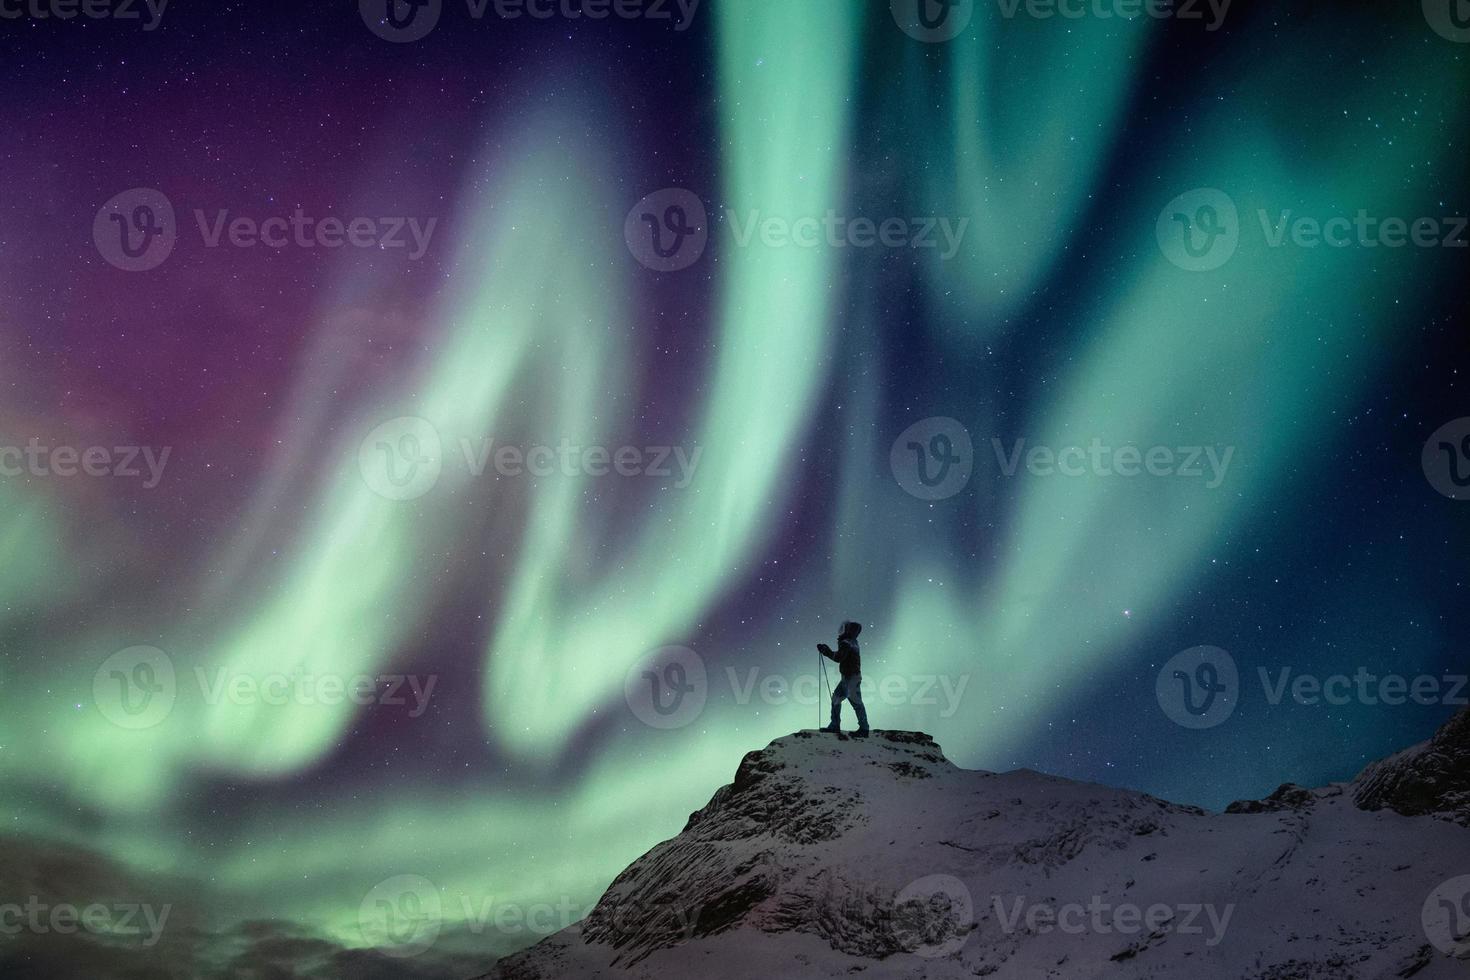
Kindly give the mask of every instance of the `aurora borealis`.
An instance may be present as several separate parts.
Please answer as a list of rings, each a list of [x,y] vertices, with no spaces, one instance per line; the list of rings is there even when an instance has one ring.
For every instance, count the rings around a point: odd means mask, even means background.
[[[1158,709],[1154,675],[1180,650],[1212,644],[1257,669],[1440,676],[1465,669],[1468,504],[1434,492],[1420,466],[1426,438],[1469,411],[1464,246],[1303,245],[1294,218],[1452,219],[1469,211],[1470,49],[1414,5],[1235,4],[1217,31],[1183,19],[1007,16],[981,3],[956,38],[931,44],[905,34],[884,2],[705,0],[681,17],[482,16],[449,1],[428,36],[398,44],[374,35],[348,3],[290,16],[238,2],[166,7],[152,30],[128,19],[0,17],[0,445],[170,449],[159,479],[24,472],[0,477],[0,820],[0,884],[80,904],[140,893],[171,896],[175,926],[158,947],[115,955],[197,957],[201,972],[289,938],[302,964],[388,942],[363,923],[373,890],[404,875],[429,880],[440,902],[438,940],[383,975],[461,975],[580,917],[624,865],[681,827],[751,750],[814,721],[813,647],[847,617],[862,620],[865,665],[904,691],[868,701],[875,726],[928,731],[961,766],[1036,769],[1214,807],[1291,782],[1325,783],[1434,730],[1450,706],[1274,705],[1245,693],[1228,724],[1184,732]],[[1001,454],[1025,446],[1229,447],[1223,480],[1004,472]],[[639,262],[623,239],[631,208],[667,187],[690,190],[708,211],[708,245],[688,267],[662,273]],[[922,500],[896,482],[889,453],[904,429],[936,416],[958,420],[973,440],[973,475],[956,494]],[[93,240],[100,208],[133,188],[156,188],[176,210],[177,242],[156,268],[125,272]],[[624,683],[655,650],[693,649],[709,687],[697,719],[658,729],[631,710]],[[296,214],[433,230],[423,249],[210,238],[217,215],[264,224]],[[1204,188],[1235,206],[1236,251],[1218,268],[1188,270],[1159,247],[1161,208]],[[751,217],[788,223],[830,215],[965,225],[955,250],[739,234]],[[604,462],[503,473],[495,449],[604,446]],[[159,684],[167,664],[166,715],[137,725],[104,706],[112,683]],[[402,499],[368,472],[380,447],[433,469],[432,485]],[[619,476],[620,448],[679,447],[667,475]],[[56,875],[50,849],[98,856],[89,874]]]

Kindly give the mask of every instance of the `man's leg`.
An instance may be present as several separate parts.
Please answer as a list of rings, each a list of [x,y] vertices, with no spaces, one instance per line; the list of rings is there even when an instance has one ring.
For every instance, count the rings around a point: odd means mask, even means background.
[[[847,688],[847,696],[856,713],[860,732],[867,732],[869,728],[867,716],[860,692],[861,680],[860,676],[855,676],[844,682],[843,686]]]
[[[840,715],[841,703],[847,695],[848,681],[844,677],[833,691],[831,702],[831,714],[830,727],[834,730],[840,729]]]

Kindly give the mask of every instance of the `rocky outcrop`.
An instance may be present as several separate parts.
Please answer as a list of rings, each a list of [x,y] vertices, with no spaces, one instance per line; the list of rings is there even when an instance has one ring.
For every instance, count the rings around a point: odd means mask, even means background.
[[[1368,766],[1353,782],[1353,794],[1358,806],[1369,811],[1388,809],[1405,816],[1428,816],[1470,828],[1470,707],[1457,715],[1428,741]]]

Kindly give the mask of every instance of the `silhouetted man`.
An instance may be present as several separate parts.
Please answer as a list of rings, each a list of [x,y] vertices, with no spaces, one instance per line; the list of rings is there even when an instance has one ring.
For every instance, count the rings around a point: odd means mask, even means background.
[[[859,728],[853,733],[857,736],[867,736],[869,732],[868,722],[860,691],[861,677],[860,652],[857,637],[861,629],[860,624],[851,621],[843,623],[838,638],[838,648],[835,652],[825,644],[817,644],[821,654],[839,665],[841,680],[832,693],[830,724],[820,730],[824,732],[836,733],[840,731],[840,718],[841,704],[844,699],[850,701],[857,716]]]

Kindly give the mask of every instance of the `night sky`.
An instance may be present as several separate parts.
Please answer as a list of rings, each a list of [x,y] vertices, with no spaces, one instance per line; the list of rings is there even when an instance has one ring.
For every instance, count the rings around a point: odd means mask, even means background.
[[[689,18],[500,18],[451,0],[422,40],[377,37],[353,3],[171,2],[159,20],[35,18],[29,0],[0,3],[0,883],[61,903],[168,894],[180,926],[149,951],[84,937],[0,936],[0,965],[37,970],[192,957],[198,971],[290,961],[301,975],[388,944],[370,910],[377,889],[428,880],[442,905],[439,942],[392,968],[462,976],[548,930],[486,923],[465,910],[566,906],[573,922],[627,863],[680,828],[753,748],[816,721],[814,644],[859,619],[872,725],[929,731],[960,766],[1037,769],[1205,806],[1351,777],[1367,762],[1425,738],[1452,713],[1470,625],[1470,504],[1444,473],[1470,472],[1470,288],[1470,42],[1413,4],[1235,3],[1217,31],[1198,21],[1012,17],[983,2],[952,41],[909,37],[884,2],[705,0]],[[1228,716],[1197,727],[1172,721],[1155,684],[1177,653],[1218,647],[1238,669]],[[1168,447],[1176,464],[1197,447],[1204,474],[1003,471],[1017,440],[1032,448]],[[1272,704],[1259,676],[1437,678],[1431,703]],[[1346,220],[1341,248],[1291,228],[1360,214],[1435,229],[1397,248]],[[640,245],[639,230],[673,228],[675,202],[705,245],[667,262]],[[943,431],[969,479],[929,488],[903,462],[931,463]],[[576,465],[498,466],[495,450],[566,446]],[[163,220],[173,249],[127,257],[119,233]],[[1233,252],[1193,256],[1191,247],[1218,217]],[[139,471],[87,476],[58,446]],[[665,686],[689,683],[691,701],[650,703],[645,671]],[[814,246],[750,224],[815,227],[832,212]],[[861,245],[860,217],[908,239]],[[279,704],[258,693],[286,678]]]

